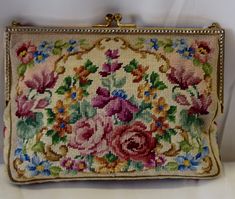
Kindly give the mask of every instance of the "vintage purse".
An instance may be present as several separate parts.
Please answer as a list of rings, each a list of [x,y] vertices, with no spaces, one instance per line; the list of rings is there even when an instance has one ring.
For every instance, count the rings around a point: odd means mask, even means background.
[[[89,28],[83,27],[41,27],[25,26],[15,23],[6,29],[5,37],[6,41],[5,64],[6,81],[5,92],[7,105],[4,113],[5,129],[5,145],[4,150],[6,167],[11,181],[18,184],[54,181],[81,180],[104,180],[182,178],[204,179],[214,177],[221,173],[221,164],[217,142],[216,117],[222,112],[223,100],[223,73],[224,31],[217,23],[207,28],[160,28],[152,27],[140,28],[130,24],[121,24],[121,14],[107,14],[106,19],[107,24]],[[113,27],[114,21],[117,26]]]

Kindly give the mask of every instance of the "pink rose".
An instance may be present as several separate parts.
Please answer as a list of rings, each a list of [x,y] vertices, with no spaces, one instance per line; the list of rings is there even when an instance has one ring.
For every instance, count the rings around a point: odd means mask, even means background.
[[[151,133],[150,132],[146,130],[146,126],[141,122],[137,121],[133,123],[128,125],[118,126],[113,131],[111,136],[111,140],[110,140],[113,153],[117,155],[120,159],[128,160],[141,161],[144,163],[152,162],[152,158],[154,161],[153,151],[156,146],[156,142],[155,138],[153,138]]]
[[[78,150],[80,155],[87,155],[91,154],[99,156],[102,156],[109,151],[108,142],[108,135],[112,130],[113,129],[112,122],[111,118],[103,115],[97,115],[93,118],[87,119],[82,119],[78,121],[75,125],[74,129],[74,133],[71,138],[69,144],[69,146],[73,148]]]

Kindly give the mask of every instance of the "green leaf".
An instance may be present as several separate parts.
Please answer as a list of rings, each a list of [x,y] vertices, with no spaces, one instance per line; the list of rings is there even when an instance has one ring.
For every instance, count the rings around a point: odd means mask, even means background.
[[[144,166],[142,162],[133,162],[132,160],[131,165],[136,171],[140,171],[143,170]]]
[[[50,125],[54,123],[55,119],[55,118],[50,117],[46,119],[48,120],[47,121],[48,125]]]
[[[46,110],[47,114],[49,117],[53,117],[54,118],[55,117],[55,113],[53,112],[51,108],[47,108]]]
[[[17,136],[22,139],[26,139],[27,140],[33,138],[36,133],[36,131],[37,129],[33,126],[26,124],[26,122],[22,120],[21,120],[17,122]]]
[[[152,109],[152,104],[150,103],[146,103],[143,101],[142,100],[140,107],[138,107],[142,110],[148,109]]]
[[[93,65],[93,62],[90,60],[88,58],[84,65],[85,67],[86,68],[90,66],[91,65]]]
[[[67,136],[60,137],[57,131],[56,133],[52,135],[52,143],[53,145],[57,144],[61,142],[64,142],[64,144],[67,140]]]
[[[187,110],[182,110],[180,113],[180,123],[183,129],[185,129],[185,130],[190,132],[193,137],[198,136],[200,135],[201,131],[201,129],[204,123],[202,119],[194,115],[189,115]]]
[[[70,118],[69,123],[72,124],[76,123],[82,116],[81,114],[78,114],[78,112],[73,112],[70,116]]]
[[[196,59],[193,59],[193,63],[195,66],[199,66],[200,64],[200,60]]]
[[[43,122],[42,120],[43,116],[44,115],[40,112],[36,112],[35,114],[34,112],[34,117],[30,117],[25,120],[25,123],[28,125],[30,125],[37,129],[38,129],[42,126]]]
[[[62,51],[62,48],[59,48],[55,47],[52,51],[53,54],[56,55],[61,55]]]
[[[79,173],[78,172],[77,170],[70,170],[70,172],[69,172],[71,175],[75,176]]]
[[[138,61],[136,59],[132,59],[134,60],[130,61],[130,65],[134,66],[133,67],[137,68],[138,65]]]
[[[150,84],[151,82],[153,86],[155,83],[155,82],[159,81],[159,76],[156,72],[152,72],[150,76]]]
[[[32,151],[42,153],[44,152],[44,149],[45,143],[44,143],[41,141],[38,142],[34,145],[32,147]]]
[[[81,103],[81,112],[83,116],[87,118],[91,118],[95,116],[97,111],[96,110],[95,108],[91,106],[89,102],[85,100],[84,99]]]
[[[95,73],[97,71],[98,67],[95,65],[89,65],[91,66],[87,67],[87,70],[91,73]]]
[[[58,144],[61,140],[61,139],[58,133],[56,131],[56,133],[52,135],[52,143],[53,145]]]
[[[51,136],[55,134],[57,132],[53,130],[48,130],[46,134],[46,136]]]
[[[165,45],[165,43],[163,41],[159,40],[158,39],[158,43],[159,47],[161,47]]]
[[[204,63],[206,64],[203,64],[202,68],[206,76],[207,75],[211,75],[211,74],[213,70],[212,66],[208,63]]]
[[[65,44],[64,43],[62,40],[57,40],[54,45],[56,48],[61,47]]]
[[[67,87],[63,85],[64,86],[60,86],[56,91],[56,93],[60,95],[64,95],[65,93],[66,92],[70,89],[68,88]]]
[[[178,133],[173,129],[171,128],[167,130],[167,133],[172,136],[176,135]]]
[[[59,176],[59,174],[62,170],[60,167],[56,166],[51,166],[50,168],[50,172],[52,176]]]
[[[69,89],[72,83],[72,78],[69,76],[68,76],[64,78],[65,88],[66,86],[68,90]]]
[[[111,80],[108,78],[103,78],[101,81],[102,85],[107,88],[110,89],[111,85]]]
[[[34,117],[27,118],[26,120],[21,120],[17,122],[17,133],[18,137],[22,138],[23,139],[30,139],[34,137],[34,136],[38,131],[43,124],[42,117],[43,119],[43,114],[41,113],[35,113]]]
[[[132,103],[134,105],[138,106],[138,102],[134,95],[132,95],[129,99],[128,101]]]
[[[110,162],[113,162],[117,160],[118,158],[118,157],[111,153],[109,153],[105,155],[105,159]]]
[[[189,141],[183,140],[185,141],[181,141],[180,144],[180,149],[185,152],[188,153],[190,150],[191,152],[192,146],[187,142]]]
[[[151,112],[150,112],[146,110],[138,112],[135,116],[135,120],[137,118],[144,121],[144,122],[149,123],[152,121],[152,116]]]
[[[83,95],[84,97],[89,96],[89,95],[88,91],[84,90],[83,91]]]
[[[25,64],[20,64],[17,68],[17,72],[19,76],[23,76],[26,71],[27,67],[27,65]]]
[[[122,78],[114,81],[113,87],[114,86],[116,88],[122,88],[126,83],[126,77],[124,77]]]
[[[87,80],[87,82],[83,83],[82,84],[80,81],[79,86],[85,90],[92,84],[93,80]]]
[[[167,88],[167,87],[163,81],[159,81],[155,83],[154,86],[155,87],[159,90],[163,90]]]
[[[174,51],[174,48],[171,46],[166,45],[164,48],[164,50],[166,53],[170,53]]]
[[[165,141],[170,143],[171,141],[171,136],[167,131],[162,135],[162,139]]]
[[[175,106],[170,106],[170,109],[166,112],[171,115],[172,115],[176,113],[177,109],[177,107]]]
[[[66,143],[67,139],[67,136],[63,136],[65,137],[60,137],[60,141]]]
[[[130,62],[128,65],[124,66],[124,70],[129,73],[133,71],[133,70],[137,68],[138,64],[137,60],[135,59],[134,59],[131,61]]]
[[[166,170],[170,171],[174,171],[178,170],[178,164],[175,162],[168,162],[165,166]]]
[[[134,69],[131,65],[126,65],[125,67],[124,65],[124,69],[127,73],[131,73]]]
[[[94,156],[92,155],[88,155],[84,158],[86,159],[86,163],[87,163],[90,168],[93,163],[93,160]]]

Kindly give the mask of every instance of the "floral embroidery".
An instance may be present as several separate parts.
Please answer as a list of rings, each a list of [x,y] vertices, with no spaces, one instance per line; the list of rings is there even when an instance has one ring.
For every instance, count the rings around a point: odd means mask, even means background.
[[[192,171],[198,173],[211,171],[211,157],[206,136],[201,136],[204,128],[204,122],[209,113],[212,103],[211,91],[212,87],[211,81],[212,67],[210,63],[210,56],[213,52],[209,42],[196,40],[191,42],[186,39],[140,38],[134,46],[128,45],[114,48],[88,44],[85,39],[77,40],[72,38],[67,41],[60,40],[54,41],[42,41],[37,45],[29,41],[23,43],[15,50],[19,65],[17,69],[19,77],[19,90],[15,99],[17,109],[15,113],[18,142],[14,155],[14,167],[20,177],[35,176],[54,176],[79,175],[79,172],[88,173],[100,173],[105,174],[125,172],[138,172],[151,169],[156,172],[179,172]],[[87,55],[97,46],[99,54],[99,62]],[[168,62],[168,54],[182,61],[181,66]],[[158,67],[146,61],[147,55],[161,63]],[[123,57],[123,51],[128,49],[137,56]],[[47,67],[47,61],[54,58],[54,65]],[[24,74],[30,70],[31,78],[25,78]],[[193,67],[188,67],[186,63],[191,63]],[[75,58],[76,61],[71,62],[70,58]],[[203,83],[207,87],[201,89]],[[118,42],[117,37],[113,41]],[[21,170],[24,164],[25,169]]]
[[[94,107],[103,108],[105,109],[108,116],[111,116],[117,114],[117,117],[122,121],[127,122],[131,120],[132,120],[133,116],[134,113],[138,111],[138,107],[130,102],[130,101],[126,99],[128,97],[127,96],[123,90],[114,90],[111,95],[109,91],[105,88],[103,88],[99,87],[96,92],[97,94],[97,96],[92,100],[92,104]]]
[[[44,93],[46,89],[48,89],[53,88],[56,82],[58,77],[54,72],[48,73],[48,71],[42,71],[40,75],[35,74],[34,76],[33,74],[33,78],[34,79],[25,81],[26,86],[32,89],[36,89],[38,93],[42,94],[43,93]]]
[[[28,43],[23,43],[16,51],[17,56],[20,61],[24,64],[28,64],[29,63],[33,60],[35,51],[36,51],[36,46],[31,44],[31,42],[26,42]]]

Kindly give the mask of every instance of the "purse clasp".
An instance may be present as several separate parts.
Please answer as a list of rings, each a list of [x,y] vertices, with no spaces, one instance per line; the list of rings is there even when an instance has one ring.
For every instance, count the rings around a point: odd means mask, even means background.
[[[111,14],[110,13],[106,15],[105,18],[106,23],[104,24],[100,24],[92,26],[95,27],[99,28],[106,27],[111,27],[113,22],[116,22],[116,27],[125,28],[136,28],[136,24],[121,23],[122,17],[123,16],[119,13]]]

